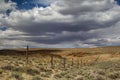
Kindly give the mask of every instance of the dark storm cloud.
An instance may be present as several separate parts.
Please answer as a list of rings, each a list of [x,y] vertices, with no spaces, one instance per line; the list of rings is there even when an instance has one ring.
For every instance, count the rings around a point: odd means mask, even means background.
[[[93,33],[87,32],[81,32],[75,33],[75,32],[73,33],[69,32],[65,32],[64,34],[64,32],[61,34],[57,33],[59,34],[54,33],[56,34],[52,34],[52,36],[47,34],[48,35],[45,34],[41,36],[35,36],[37,35],[31,36],[33,34],[27,34],[30,35],[28,38],[22,38],[22,37],[18,39],[24,40],[24,39],[28,41],[31,41],[39,43],[48,44],[59,44],[65,42],[80,41],[85,41],[89,39],[94,38],[96,37],[97,39],[98,35]]]
[[[58,34],[56,33],[60,33],[64,31],[74,32],[85,31],[93,30],[98,29],[110,27],[113,25],[115,25],[118,21],[119,23],[120,18],[118,17],[115,19],[111,19],[107,21],[103,21],[99,22],[97,19],[85,20],[80,20],[82,19],[78,20],[76,19],[75,21],[66,23],[64,22],[49,21],[48,23],[48,21],[40,23],[32,22],[32,20],[27,22],[28,21],[24,22],[21,23],[27,23],[27,25],[25,24],[22,25],[22,24],[15,26],[8,26],[11,27],[16,30],[18,30],[24,32],[28,32],[26,33],[33,35],[31,34],[41,35],[39,34],[44,34],[48,32],[52,32]]]

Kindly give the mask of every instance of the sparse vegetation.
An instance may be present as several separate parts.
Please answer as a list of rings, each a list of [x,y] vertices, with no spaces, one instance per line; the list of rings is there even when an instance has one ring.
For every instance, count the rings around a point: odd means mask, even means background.
[[[32,80],[44,80],[42,79],[38,76],[35,76],[35,78],[34,76]]]
[[[13,72],[11,76],[9,77],[11,78],[15,78],[17,80],[24,80],[24,79],[21,74],[17,72]]]
[[[27,74],[34,76],[40,73],[39,72],[39,71],[35,69],[27,69]]]
[[[105,47],[105,49],[103,48],[97,49],[99,48],[87,49],[63,49],[55,50],[50,49],[46,50],[30,50],[28,53],[29,55],[27,67],[26,64],[26,55],[24,50],[6,50],[8,51],[6,54],[6,51],[0,51],[0,80],[107,80],[119,80],[120,78],[120,55],[117,51],[109,50],[109,49]],[[112,51],[111,53],[110,55],[110,51]],[[52,58],[51,56],[52,54]],[[112,58],[111,56],[112,54]],[[113,54],[114,53],[116,54]]]

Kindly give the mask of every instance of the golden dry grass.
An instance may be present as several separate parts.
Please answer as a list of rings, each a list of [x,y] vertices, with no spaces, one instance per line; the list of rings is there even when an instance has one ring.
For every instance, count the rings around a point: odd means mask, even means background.
[[[33,48],[29,49],[28,55],[29,55],[28,61],[27,72],[26,71],[26,50],[24,49],[14,49],[0,50],[0,80],[83,80],[99,80],[99,79],[96,79],[95,75],[99,77],[96,78],[100,77],[100,79],[101,80],[105,80],[106,79],[105,77],[109,78],[107,79],[110,80],[118,80],[120,79],[119,74],[120,76],[120,66],[119,68],[120,60],[120,47],[118,46],[114,46],[116,47],[108,47],[90,48],[81,48],[63,49],[43,49]],[[51,65],[51,56],[54,56],[54,59],[53,64],[54,62],[54,67],[52,70]],[[64,67],[64,57],[66,60],[66,64],[64,69]],[[99,71],[100,70],[104,71],[101,73],[100,71],[100,74],[102,74],[104,75],[98,75]],[[106,72],[106,67],[109,67],[108,70],[107,74]],[[106,74],[109,75],[109,76],[106,76]],[[118,75],[118,77],[115,76]],[[73,63],[72,61],[73,59]],[[104,74],[102,73],[106,73]],[[110,71],[111,70],[113,71]],[[117,72],[114,72],[115,71]],[[87,76],[89,77],[86,77]]]

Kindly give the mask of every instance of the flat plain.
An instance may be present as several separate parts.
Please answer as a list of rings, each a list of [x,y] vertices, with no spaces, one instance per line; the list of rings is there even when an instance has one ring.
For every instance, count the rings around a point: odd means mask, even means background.
[[[0,80],[120,80],[120,47],[118,46],[113,46],[115,47],[110,46],[108,47],[89,48],[75,48],[65,49],[53,48],[49,49],[43,48],[30,48],[27,52],[26,49],[6,49],[0,50]],[[26,51],[28,55],[26,57]]]

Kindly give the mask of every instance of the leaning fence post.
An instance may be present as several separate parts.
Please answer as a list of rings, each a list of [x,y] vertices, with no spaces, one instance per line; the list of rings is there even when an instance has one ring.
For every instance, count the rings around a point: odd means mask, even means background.
[[[51,62],[50,60],[51,64],[51,68],[53,68],[54,65],[53,60],[53,55],[51,55]]]
[[[100,55],[93,61],[93,65],[96,64],[100,57]]]

